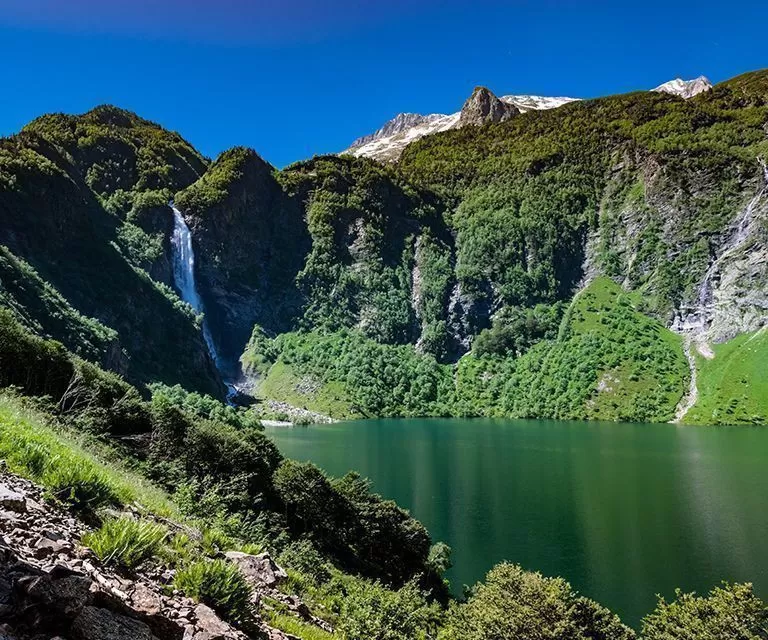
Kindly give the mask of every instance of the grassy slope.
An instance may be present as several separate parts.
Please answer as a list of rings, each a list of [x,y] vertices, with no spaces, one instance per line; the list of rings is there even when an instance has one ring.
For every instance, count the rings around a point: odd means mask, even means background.
[[[259,383],[257,395],[263,399],[271,399],[285,402],[293,406],[306,409],[341,419],[352,419],[362,417],[353,410],[351,403],[342,385],[336,382],[322,384],[313,380],[307,385],[302,383],[306,378],[296,374],[290,365],[282,362],[277,362],[270,368],[266,377]]]
[[[138,504],[156,514],[166,517],[179,518],[179,509],[164,492],[136,473],[126,468],[107,450],[97,455],[92,452],[99,447],[94,443],[88,444],[83,436],[57,428],[45,413],[31,408],[29,402],[8,392],[1,392],[0,397],[0,457],[6,461],[10,470],[50,488],[58,484],[62,478],[78,476],[105,483],[122,504]]]
[[[687,415],[684,422],[694,424],[765,424],[768,420],[768,330],[764,328],[756,333],[740,335],[725,343],[714,346],[715,357],[710,360],[696,353],[699,397],[697,402]]]
[[[258,392],[262,398],[273,398],[343,419],[363,415],[433,415],[543,417],[567,419],[590,419],[659,421],[670,420],[687,386],[688,371],[679,336],[636,310],[632,300],[621,287],[608,278],[597,278],[574,299],[564,319],[559,339],[541,342],[521,357],[477,357],[471,354],[455,365],[455,386],[447,366],[434,394],[425,396],[424,402],[410,394],[406,402],[389,395],[401,385],[403,375],[411,382],[424,358],[414,353],[410,355],[408,368],[393,376],[392,358],[401,363],[407,354],[394,351],[399,348],[376,345],[372,352],[362,350],[372,345],[361,338],[341,340],[342,351],[332,351],[327,344],[334,339],[306,333],[292,351],[284,351],[262,381]],[[374,366],[377,357],[383,358],[384,366]],[[388,402],[374,403],[379,397],[386,397]]]
[[[638,326],[643,328],[643,342],[653,341],[661,349],[673,355],[673,370],[663,373],[651,370],[639,374],[635,372],[636,364],[631,357],[624,359],[619,365],[603,370],[601,379],[605,382],[605,389],[594,394],[592,408],[589,412],[589,417],[617,419],[628,410],[636,398],[655,392],[664,382],[671,383],[671,389],[663,394],[662,412],[673,412],[682,395],[688,375],[682,348],[682,338],[639,312],[634,312]],[[574,334],[600,333],[611,339],[611,333],[600,320],[611,312],[623,290],[608,278],[598,278],[574,300],[573,306],[577,311],[578,320],[574,320],[572,326]]]

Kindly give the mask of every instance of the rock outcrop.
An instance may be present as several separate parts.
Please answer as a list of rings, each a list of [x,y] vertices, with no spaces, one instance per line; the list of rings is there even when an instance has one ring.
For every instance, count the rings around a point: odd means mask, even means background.
[[[270,627],[256,617],[253,629],[247,634],[224,621],[209,606],[197,603],[170,589],[167,583],[173,572],[165,572],[165,579],[146,573],[123,575],[101,564],[91,551],[78,543],[87,526],[62,509],[46,503],[42,490],[33,483],[3,471],[0,475],[0,640],[37,640],[41,638],[65,638],[69,640],[246,640],[250,638],[267,638],[271,640],[289,640],[293,637]],[[260,598],[271,592],[285,574],[266,554],[255,556],[240,555],[238,563],[259,565],[251,584],[258,585]],[[275,592],[275,596],[295,615],[312,621],[310,611],[296,598]]]
[[[519,114],[520,110],[512,104],[504,102],[496,96],[488,89],[484,87],[476,87],[471,95],[463,105],[459,121],[459,126],[475,125],[477,126],[489,123],[496,123],[505,121]]]

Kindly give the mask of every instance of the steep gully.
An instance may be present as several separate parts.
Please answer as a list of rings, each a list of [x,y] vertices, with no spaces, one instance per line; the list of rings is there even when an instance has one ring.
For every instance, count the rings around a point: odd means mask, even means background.
[[[181,212],[171,203],[174,219],[173,235],[171,240],[173,272],[174,282],[181,296],[182,300],[188,303],[196,313],[203,315],[202,326],[202,333],[208,351],[218,371],[222,371],[222,363],[204,314],[204,305],[196,287],[195,274],[195,260],[191,232]],[[235,381],[222,378],[227,390],[227,399],[231,404],[238,393]]]
[[[720,255],[710,265],[699,288],[695,304],[684,320],[678,319],[672,329],[685,335],[683,347],[690,371],[690,380],[689,389],[678,405],[673,422],[678,423],[682,421],[698,399],[697,376],[694,348],[706,358],[713,358],[714,354],[706,341],[705,334],[710,324],[714,306],[714,297],[715,281],[725,260],[739,250],[752,235],[753,228],[757,220],[755,213],[757,206],[768,190],[768,167],[762,158],[756,158],[762,170],[763,185],[734,221],[735,231],[727,240]]]

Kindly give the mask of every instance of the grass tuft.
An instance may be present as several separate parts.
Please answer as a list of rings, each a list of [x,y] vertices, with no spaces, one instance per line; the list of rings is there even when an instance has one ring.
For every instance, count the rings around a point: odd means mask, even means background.
[[[235,623],[240,622],[249,617],[251,589],[242,573],[232,564],[226,561],[218,559],[213,561],[205,560],[195,562],[177,572],[174,585],[188,596],[211,607],[228,620]]]
[[[159,553],[168,535],[167,529],[163,526],[149,520],[138,520],[128,517],[119,517],[105,522],[100,529],[86,534],[83,538],[83,543],[92,549],[97,556],[105,563],[116,564],[131,569],[136,567]]]

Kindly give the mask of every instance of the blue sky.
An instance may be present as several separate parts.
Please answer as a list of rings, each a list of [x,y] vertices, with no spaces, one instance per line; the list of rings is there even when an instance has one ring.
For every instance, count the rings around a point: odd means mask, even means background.
[[[454,112],[476,85],[485,85],[498,94],[527,93],[589,97],[649,88],[676,76],[693,77],[704,73],[714,82],[768,65],[764,31],[768,18],[768,2],[741,0],[727,3],[710,0],[626,2],[398,0],[215,0],[4,0],[0,5],[0,55],[4,65],[0,100],[0,136],[14,133],[35,116],[52,111],[79,113],[101,103],[114,103],[177,131],[209,157],[233,145],[249,145],[277,167],[316,154],[339,151],[360,135],[369,133],[398,112]]]

